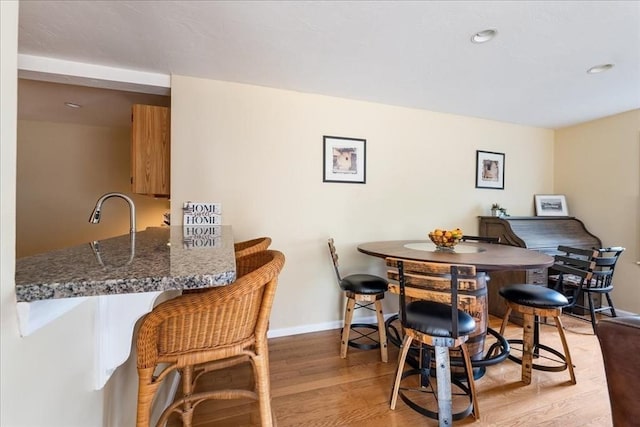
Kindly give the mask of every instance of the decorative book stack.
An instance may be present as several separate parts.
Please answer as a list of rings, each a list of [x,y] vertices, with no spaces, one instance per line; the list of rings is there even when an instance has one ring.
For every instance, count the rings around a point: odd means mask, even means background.
[[[222,222],[221,207],[221,203],[197,203],[188,201],[183,204],[183,244],[185,248],[216,247],[220,246],[221,226]]]

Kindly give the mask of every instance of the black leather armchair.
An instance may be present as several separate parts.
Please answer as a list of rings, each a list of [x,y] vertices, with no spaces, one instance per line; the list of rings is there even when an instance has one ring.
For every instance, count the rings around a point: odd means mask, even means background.
[[[612,414],[613,427],[627,427],[637,426],[640,419],[640,408],[636,391],[640,379],[640,338],[640,315],[624,317],[606,318],[601,320],[597,323],[596,334],[599,340],[602,351]]]

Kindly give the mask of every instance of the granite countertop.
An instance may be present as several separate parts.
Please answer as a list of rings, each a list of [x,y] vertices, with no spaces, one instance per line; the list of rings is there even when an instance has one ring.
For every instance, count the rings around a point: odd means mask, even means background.
[[[231,226],[199,227],[173,226],[148,228],[144,231],[94,242],[22,258],[16,260],[16,293],[18,302],[29,302],[52,299],[201,288],[227,285],[235,280],[235,259]]]

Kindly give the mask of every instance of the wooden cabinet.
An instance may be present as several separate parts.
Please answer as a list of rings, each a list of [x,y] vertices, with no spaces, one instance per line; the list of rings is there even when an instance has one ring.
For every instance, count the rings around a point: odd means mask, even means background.
[[[563,245],[588,249],[601,247],[601,242],[599,238],[589,232],[581,221],[574,217],[479,217],[479,236],[500,237],[501,243],[536,250],[551,255],[557,254],[557,246]],[[510,284],[519,283],[530,283],[547,286],[548,269],[535,269],[537,270],[495,272],[491,272],[488,290],[488,299],[489,313],[502,318],[506,311],[504,299],[498,293],[500,287]],[[512,314],[510,318],[514,323],[522,324],[521,315]]]
[[[166,197],[170,197],[170,108],[164,107],[135,104],[132,108],[131,180],[133,193]]]

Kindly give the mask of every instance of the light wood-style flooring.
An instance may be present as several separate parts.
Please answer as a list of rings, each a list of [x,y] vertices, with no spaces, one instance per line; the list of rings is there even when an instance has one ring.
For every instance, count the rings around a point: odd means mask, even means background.
[[[354,426],[377,427],[437,426],[437,421],[423,416],[409,408],[400,398],[396,410],[389,410],[389,397],[397,361],[398,349],[390,344],[389,363],[380,362],[379,351],[350,349],[346,360],[339,357],[340,330],[334,330],[273,339],[269,340],[273,410],[278,426]],[[521,366],[509,360],[488,368],[486,374],[476,382],[480,408],[480,420],[476,422],[470,416],[454,425],[493,426],[590,426],[611,427],[610,407],[600,349],[597,339],[592,333],[590,324],[567,316],[563,317],[576,373],[577,385],[570,385],[568,371],[557,372],[533,371],[533,382],[526,387],[520,380]],[[195,411],[194,426],[215,426],[234,427],[259,425],[257,404],[247,401],[208,401],[199,405]],[[231,384],[249,388],[253,382],[248,364],[223,371],[214,372],[201,379],[199,386],[203,388],[227,388]],[[557,348],[561,348],[555,327],[543,325],[541,329],[541,342]],[[505,334],[507,338],[521,338],[522,328],[510,324]],[[490,325],[498,331],[500,321],[492,316]],[[182,425],[177,417],[170,420],[169,427]]]

